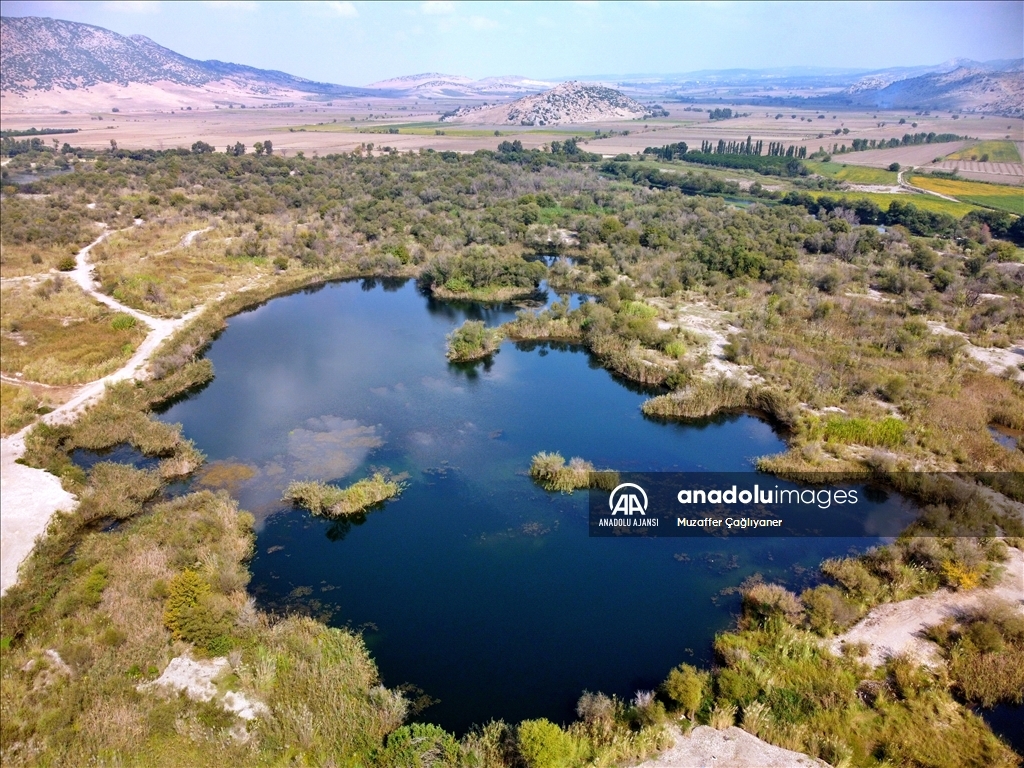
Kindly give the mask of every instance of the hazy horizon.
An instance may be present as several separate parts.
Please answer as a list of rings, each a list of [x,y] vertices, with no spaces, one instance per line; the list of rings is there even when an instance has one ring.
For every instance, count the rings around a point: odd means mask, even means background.
[[[0,2],[3,16],[45,16],[96,25],[124,35],[141,34],[178,53],[199,60],[216,59],[333,83],[357,86],[404,75],[434,72],[478,78],[508,75],[557,80],[622,76],[660,76],[705,70],[805,68],[867,70],[938,64],[958,57],[980,61],[1020,58],[1024,53],[1024,2],[885,3],[881,2],[796,3],[696,2],[692,3],[500,2],[381,2],[17,2]]]

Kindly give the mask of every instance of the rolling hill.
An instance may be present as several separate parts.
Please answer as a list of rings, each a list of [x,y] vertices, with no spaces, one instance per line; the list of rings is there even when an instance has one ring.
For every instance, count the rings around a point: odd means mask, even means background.
[[[0,88],[4,96],[4,107],[37,104],[41,106],[98,101],[95,107],[108,106],[111,100],[135,97],[160,102],[169,107],[198,103],[222,103],[294,99],[312,95],[341,97],[368,94],[374,91],[306,80],[286,73],[213,60],[203,61],[187,58],[140,35],[126,36],[92,25],[41,17],[3,17],[0,21]]]
[[[524,125],[537,126],[584,123],[606,120],[620,120],[624,118],[641,118],[650,114],[642,104],[616,90],[603,86],[571,81],[539,94],[526,96],[509,103],[490,106],[462,108],[444,116],[442,120],[452,122],[498,125]]]

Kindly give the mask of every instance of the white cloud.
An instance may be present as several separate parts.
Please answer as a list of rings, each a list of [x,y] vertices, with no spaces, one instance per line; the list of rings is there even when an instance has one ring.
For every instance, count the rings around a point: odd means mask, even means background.
[[[156,1],[139,0],[135,1],[128,0],[120,2],[104,2],[102,5],[104,10],[127,13],[138,14],[145,14],[158,13],[160,10],[160,2]]]
[[[334,17],[353,18],[359,15],[358,10],[353,2],[331,0],[331,1],[307,1],[292,3],[291,5],[300,7],[303,13],[309,16],[320,17]]]
[[[451,14],[455,12],[455,3],[447,0],[431,0],[421,4],[421,9],[424,14],[435,15],[440,15]]]
[[[207,0],[206,5],[216,8],[230,10],[234,10],[250,12],[256,11],[259,7],[259,3],[245,0]]]
[[[329,13],[336,16],[345,17],[355,17],[359,15],[358,11],[353,2],[333,0],[324,3]]]
[[[469,18],[469,23],[472,28],[476,30],[494,29],[499,26],[497,22],[486,17],[478,16],[474,16]]]

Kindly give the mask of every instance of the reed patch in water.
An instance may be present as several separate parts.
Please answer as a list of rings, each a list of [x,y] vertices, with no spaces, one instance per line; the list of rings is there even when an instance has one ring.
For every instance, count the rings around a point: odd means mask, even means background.
[[[450,362],[468,362],[485,358],[497,351],[505,334],[501,328],[487,329],[482,321],[467,320],[463,325],[447,336],[447,349],[446,356]]]
[[[371,507],[399,495],[405,487],[404,483],[378,472],[371,477],[360,480],[345,488],[320,481],[295,481],[289,484],[284,496],[285,500],[307,509],[315,515],[335,518],[359,514]]]
[[[542,451],[533,456],[529,475],[546,491],[570,493],[576,490],[593,488],[612,489],[618,482],[618,473],[610,471],[597,471],[591,462],[574,456],[567,464],[559,452],[550,453]]]

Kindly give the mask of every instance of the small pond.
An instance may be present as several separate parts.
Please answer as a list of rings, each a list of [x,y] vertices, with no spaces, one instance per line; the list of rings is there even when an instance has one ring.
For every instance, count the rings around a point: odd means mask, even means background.
[[[447,364],[444,337],[469,317],[495,325],[512,318],[519,307],[436,302],[408,282],[351,281],[281,297],[235,317],[209,351],[217,376],[207,388],[170,408],[161,418],[179,423],[210,460],[192,487],[227,488],[258,520],[251,590],[264,609],[305,612],[362,632],[387,686],[407,685],[437,701],[418,716],[458,732],[493,718],[572,720],[575,702],[585,689],[623,696],[654,687],[678,662],[709,663],[713,634],[730,625],[740,604],[734,588],[755,572],[800,588],[810,582],[821,559],[873,544],[871,539],[589,539],[586,494],[552,495],[537,488],[526,474],[532,454],[546,449],[621,470],[752,470],[755,457],[783,450],[784,443],[765,422],[738,413],[687,426],[646,420],[639,407],[649,395],[616,379],[577,346],[505,343],[491,361],[473,367]],[[348,483],[376,467],[407,474],[408,488],[400,498],[356,521],[332,523],[280,502],[290,479],[309,478]]]

